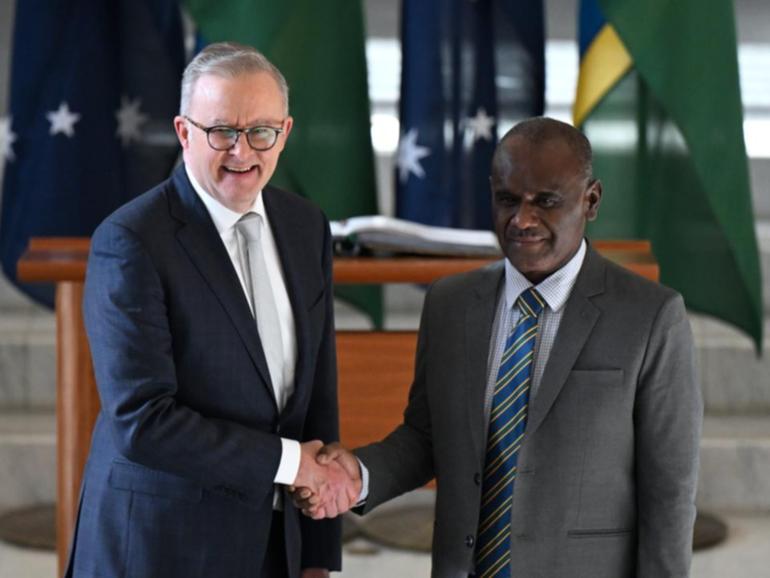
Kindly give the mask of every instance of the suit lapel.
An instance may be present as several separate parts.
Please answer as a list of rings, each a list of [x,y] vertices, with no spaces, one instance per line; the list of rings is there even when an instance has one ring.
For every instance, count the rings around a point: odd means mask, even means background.
[[[266,361],[259,337],[258,330],[241,285],[228,254],[205,207],[193,189],[186,175],[183,164],[173,173],[173,180],[178,196],[170,195],[171,214],[183,223],[177,233],[177,238],[192,262],[218,299],[241,337],[264,384],[277,407]]]
[[[601,313],[590,301],[590,297],[602,293],[604,289],[605,265],[601,257],[589,246],[584,263],[572,292],[565,306],[565,310],[538,389],[534,398],[531,402],[527,435],[532,435],[540,425],[549,411],[562,388]]]
[[[497,303],[497,295],[503,272],[502,261],[499,263],[484,272],[483,280],[475,287],[473,295],[467,304],[465,315],[465,330],[466,372],[465,376],[469,425],[477,455],[483,456],[485,435],[484,402],[487,383],[487,369],[491,334]]]

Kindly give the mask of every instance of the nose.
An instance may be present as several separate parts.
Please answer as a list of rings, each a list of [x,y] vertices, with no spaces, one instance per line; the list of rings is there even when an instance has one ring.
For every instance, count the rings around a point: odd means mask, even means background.
[[[235,144],[228,150],[229,154],[240,157],[244,156],[249,153],[253,150],[247,142],[247,138],[244,133],[239,134]]]
[[[531,204],[527,202],[522,202],[515,213],[512,218],[512,222],[518,229],[523,230],[536,226],[538,223],[537,209]]]

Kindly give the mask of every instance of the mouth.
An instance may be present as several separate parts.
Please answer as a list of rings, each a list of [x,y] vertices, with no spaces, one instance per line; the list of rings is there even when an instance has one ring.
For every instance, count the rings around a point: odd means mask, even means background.
[[[228,166],[223,166],[222,169],[225,172],[237,176],[243,176],[251,174],[256,171],[258,165],[253,165],[248,166],[244,167]]]
[[[524,238],[514,238],[510,241],[518,245],[527,246],[535,245],[543,242],[545,240],[541,238],[535,238],[528,237]]]
[[[527,246],[536,245],[545,241],[545,237],[541,236],[531,235],[509,235],[507,239],[510,242],[520,246]]]

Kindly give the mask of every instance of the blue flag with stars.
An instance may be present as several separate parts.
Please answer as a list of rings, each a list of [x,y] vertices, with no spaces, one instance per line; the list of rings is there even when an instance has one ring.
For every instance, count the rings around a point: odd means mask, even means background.
[[[17,3],[13,33],[9,115],[0,119],[0,162],[5,162],[0,229],[0,255],[6,277],[16,282],[16,264],[32,236],[90,236],[97,225],[113,210],[167,177],[180,153],[171,122],[178,109],[181,74],[184,66],[184,46],[178,0],[26,0]],[[52,287],[29,285],[19,287],[40,302],[52,304]]]
[[[400,138],[396,163],[396,212],[401,218],[437,226],[482,229],[491,229],[491,198],[488,181],[492,156],[498,137],[518,120],[544,113],[544,32],[542,0],[402,0],[402,61],[400,113]]]

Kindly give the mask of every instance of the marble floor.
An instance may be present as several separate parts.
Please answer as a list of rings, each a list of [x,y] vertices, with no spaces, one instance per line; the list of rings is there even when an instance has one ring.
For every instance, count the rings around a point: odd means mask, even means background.
[[[770,515],[728,515],[723,516],[730,529],[727,541],[712,549],[696,553],[693,560],[692,578],[767,578],[770,574]],[[345,546],[343,572],[332,575],[338,578],[424,578],[429,576],[430,562],[428,555],[382,548],[364,539],[356,539]],[[55,578],[55,556],[51,553],[44,553],[16,548],[0,542],[0,578]]]

